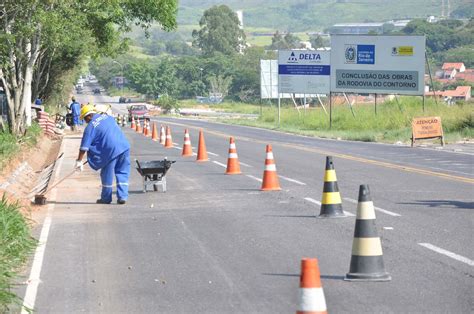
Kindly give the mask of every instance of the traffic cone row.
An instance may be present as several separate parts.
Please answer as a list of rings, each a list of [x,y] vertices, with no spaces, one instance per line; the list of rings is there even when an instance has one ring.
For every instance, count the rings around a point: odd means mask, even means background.
[[[350,281],[391,281],[391,276],[385,270],[383,259],[381,240],[377,233],[375,222],[375,212],[368,185],[360,185],[355,228],[349,271],[343,280]],[[304,258],[301,262],[301,270],[298,307],[296,313],[327,313],[327,309],[325,297],[321,282],[318,262],[317,258]],[[327,156],[325,169],[323,191],[319,218],[337,218],[348,217],[344,213],[333,160],[332,156]],[[267,145],[265,163],[261,191],[274,191],[281,190],[277,173],[275,161],[271,145]],[[234,137],[230,137],[226,174],[241,174]],[[154,123],[151,138],[155,141],[160,141],[166,148],[173,147],[170,127],[166,125],[166,134],[163,124],[160,128],[160,136]],[[196,162],[205,162],[209,160],[205,144],[204,133],[200,130]],[[182,157],[188,157],[193,155],[189,132],[185,129]],[[140,129],[140,123],[137,119],[136,129]],[[132,127],[135,121],[132,116]],[[143,127],[149,130],[149,125]]]

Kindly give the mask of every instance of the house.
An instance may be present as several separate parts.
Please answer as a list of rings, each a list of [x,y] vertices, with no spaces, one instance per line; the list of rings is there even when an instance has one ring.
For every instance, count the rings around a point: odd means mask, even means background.
[[[464,72],[460,73],[459,73],[455,76],[456,80],[462,80],[467,82],[474,83],[474,69],[466,69]]]
[[[467,101],[471,99],[471,86],[457,86],[455,90],[438,91],[434,92],[435,91],[429,91],[425,92],[426,97],[427,96],[431,96],[431,97],[435,96],[439,98],[442,98],[449,103],[453,102],[458,100]]]
[[[471,97],[471,86],[458,86],[457,85],[456,90],[447,90],[442,93],[443,97],[448,98],[454,100],[462,100],[467,101],[472,98]]]
[[[465,71],[466,69],[464,63],[460,62],[456,63],[444,63],[442,67],[442,70],[445,71],[451,71],[455,70],[457,72],[461,73]]]

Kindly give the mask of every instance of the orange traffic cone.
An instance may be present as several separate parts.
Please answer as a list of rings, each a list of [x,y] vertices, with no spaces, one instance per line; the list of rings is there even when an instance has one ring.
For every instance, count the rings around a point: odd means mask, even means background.
[[[153,123],[152,132],[152,140],[154,141],[158,141],[158,136],[156,124],[157,123]]]
[[[146,119],[144,119],[143,126],[142,134],[145,136],[147,136],[147,125],[148,123]]]
[[[202,130],[201,129],[199,133],[199,137],[198,150],[196,162],[204,162],[208,161],[208,157],[206,148],[205,144],[204,135]]]
[[[136,131],[137,133],[141,133],[142,132],[141,123],[140,125],[140,121],[141,120],[137,119],[136,127]]]
[[[321,283],[318,262],[317,258],[303,258],[301,264],[300,288],[299,291],[299,302],[297,314],[313,314],[317,313],[320,314],[327,313],[327,308],[323,289]]]
[[[188,129],[185,129],[184,142],[182,152],[182,156],[184,157],[188,157],[193,155],[192,150]]]
[[[136,129],[136,126],[134,116],[132,116],[131,125],[131,129]]]
[[[160,132],[160,144],[165,145],[166,138],[165,129],[163,125],[161,125]]]
[[[279,183],[279,181],[276,170],[276,166],[274,160],[272,149],[271,145],[267,145],[266,148],[266,154],[265,167],[262,184],[261,190],[264,191],[281,190]]]
[[[230,137],[230,144],[228,154],[228,158],[227,165],[226,174],[241,174],[240,166],[237,153],[235,142],[233,137]]]
[[[146,129],[145,136],[147,137],[151,137],[152,133],[151,135],[150,125],[150,121],[148,120],[147,120]]]
[[[171,130],[169,126],[167,126],[166,131],[166,135],[165,148],[172,148],[173,146],[172,138],[171,134]]]

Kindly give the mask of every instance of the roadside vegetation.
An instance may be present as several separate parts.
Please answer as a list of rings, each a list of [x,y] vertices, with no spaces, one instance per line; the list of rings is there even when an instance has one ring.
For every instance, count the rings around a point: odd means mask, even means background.
[[[21,206],[17,203],[8,201],[4,194],[0,200],[0,312],[5,313],[9,312],[9,308],[15,304],[21,304],[21,300],[11,291],[14,286],[14,280],[19,270],[26,262],[28,258],[35,248],[36,242],[30,235],[30,228],[28,222],[20,211]]]
[[[432,99],[426,100],[425,111],[423,112],[421,98],[409,97],[400,97],[398,103],[394,100],[377,105],[377,115],[374,114],[374,104],[361,104],[353,106],[355,118],[347,105],[337,105],[333,107],[333,121],[331,129],[329,125],[329,117],[321,107],[298,111],[294,107],[282,106],[280,127],[277,126],[277,105],[263,104],[262,115],[255,119],[220,119],[224,123],[245,125],[284,131],[297,134],[327,138],[376,142],[398,142],[409,143],[411,136],[411,122],[414,117],[429,116],[441,116],[446,142],[451,143],[462,140],[474,138],[474,103],[465,103],[461,102],[452,106],[448,106],[443,103],[436,104]],[[213,109],[243,113],[252,113],[257,114],[261,111],[259,105],[249,105],[232,107],[232,104],[222,104],[209,106]],[[330,109],[326,105],[326,110]],[[243,110],[234,110],[239,108]]]
[[[27,129],[25,135],[20,137],[16,136],[11,133],[7,131],[0,131],[0,172],[3,170],[4,166],[8,164],[21,150],[23,148],[30,148],[36,145],[40,136],[42,131],[41,127],[37,124],[33,122],[32,126]]]

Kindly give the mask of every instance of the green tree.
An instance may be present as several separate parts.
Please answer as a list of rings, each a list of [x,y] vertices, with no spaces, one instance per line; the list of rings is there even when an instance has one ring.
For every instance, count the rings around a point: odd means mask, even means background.
[[[42,79],[51,76],[52,65],[57,66],[57,60],[64,63],[56,70],[61,71],[78,66],[85,55],[114,55],[126,45],[128,39],[119,37],[122,33],[130,30],[133,23],[147,30],[155,20],[167,31],[176,27],[177,0],[112,0],[108,1],[96,0],[85,0],[81,1],[69,0],[56,1],[46,0],[27,0],[23,1],[3,0],[0,4],[0,83],[6,93],[9,109],[9,130],[15,134],[22,134],[30,121],[30,108],[32,100],[39,95],[32,94],[46,91],[40,86]],[[37,86],[32,85],[35,78]]]
[[[329,44],[328,40],[325,40],[322,36],[318,35],[314,36],[311,36],[310,38],[310,42],[313,48],[315,49],[319,48],[323,48],[329,46]]]
[[[192,34],[193,40],[193,46],[200,48],[205,55],[211,55],[216,52],[220,52],[227,55],[231,55],[240,52],[243,48],[245,44],[245,35],[243,31],[240,27],[240,23],[236,13],[231,10],[227,5],[220,5],[218,6],[214,6],[205,11],[199,23],[201,30],[193,30]]]
[[[301,39],[296,36],[290,33],[289,32],[284,35],[278,31],[276,31],[272,38],[272,44],[267,48],[274,50],[289,49],[293,49],[301,47],[300,43]]]

